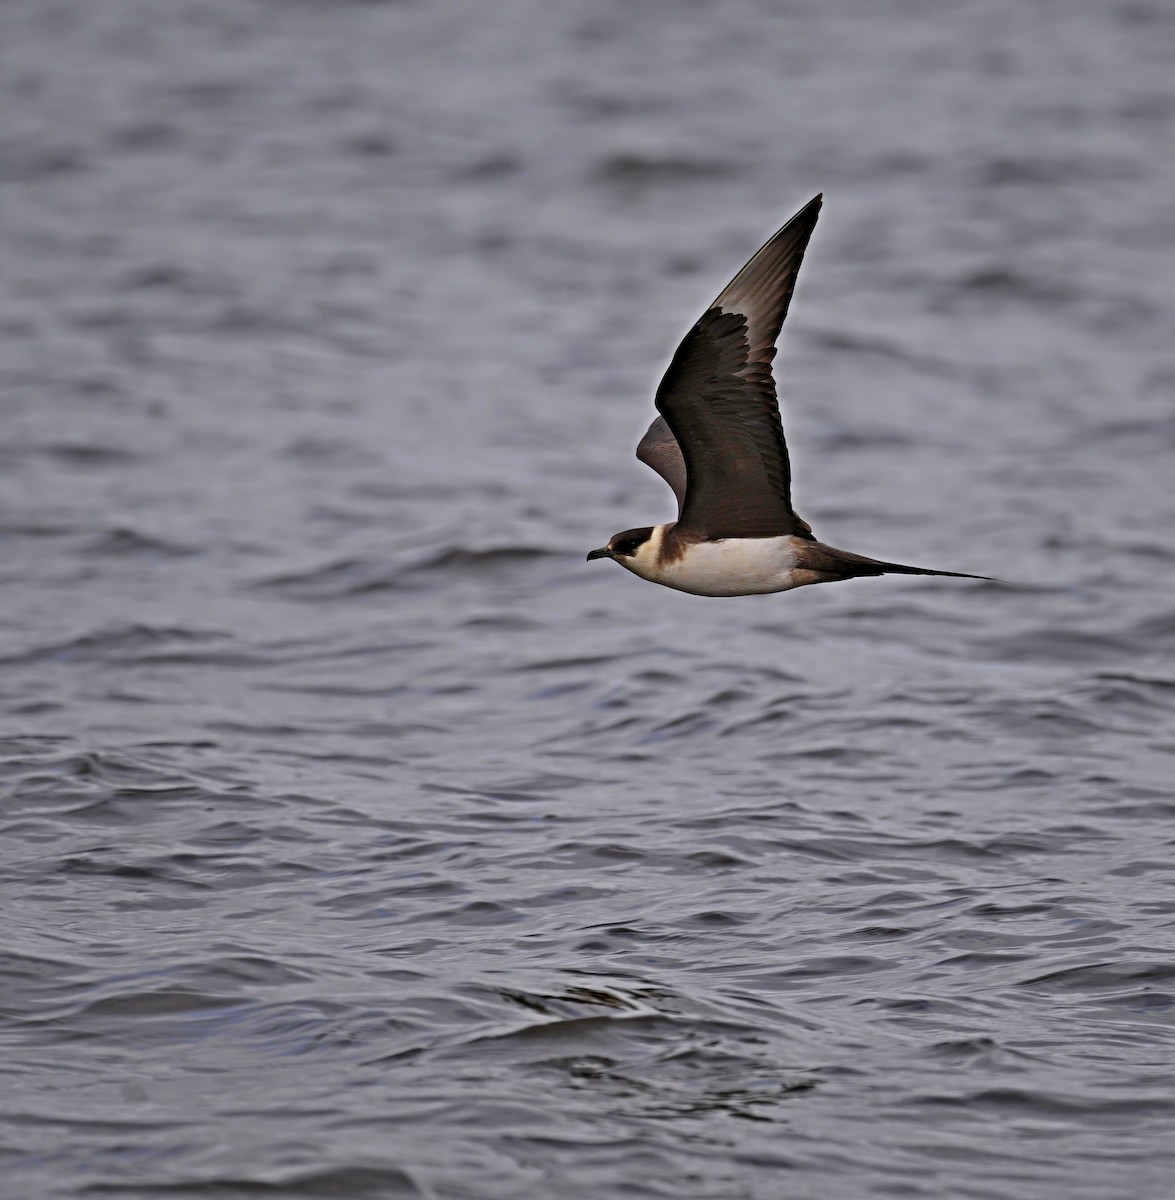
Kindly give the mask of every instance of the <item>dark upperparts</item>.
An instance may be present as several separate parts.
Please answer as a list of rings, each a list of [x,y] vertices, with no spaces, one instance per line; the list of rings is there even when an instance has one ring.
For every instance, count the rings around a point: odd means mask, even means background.
[[[656,403],[683,458],[685,486],[678,524],[680,536],[696,540],[727,537],[811,536],[809,528],[792,510],[790,500],[790,467],[771,368],[777,337],[788,307],[799,267],[821,205],[817,196],[763,247],[739,273],[681,342],[658,389]],[[644,458],[678,490],[669,449],[659,436],[650,446],[651,429],[642,443]]]

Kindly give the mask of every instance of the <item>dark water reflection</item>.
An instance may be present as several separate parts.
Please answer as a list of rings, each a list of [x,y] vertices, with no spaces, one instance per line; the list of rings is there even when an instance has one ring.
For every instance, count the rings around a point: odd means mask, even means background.
[[[1171,1190],[1175,704],[1171,462],[1175,22],[1162,4],[767,4],[180,2],[22,0],[0,13],[4,74],[0,664],[3,668],[3,1177],[12,1196],[543,1197],[1167,1197]],[[789,325],[781,375],[800,509],[829,541],[880,556],[1002,576],[1011,587],[899,578],[719,603],[656,590],[582,555],[616,529],[668,516],[668,491],[631,458],[659,369],[687,322],[767,234],[818,189],[828,198]]]

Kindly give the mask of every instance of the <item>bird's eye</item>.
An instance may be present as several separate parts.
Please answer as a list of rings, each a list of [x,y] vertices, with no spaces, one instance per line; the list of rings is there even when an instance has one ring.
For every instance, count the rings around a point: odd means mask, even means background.
[[[612,554],[628,557],[635,556],[648,539],[651,531],[642,530],[626,531],[622,534],[615,535],[609,544],[609,549]]]

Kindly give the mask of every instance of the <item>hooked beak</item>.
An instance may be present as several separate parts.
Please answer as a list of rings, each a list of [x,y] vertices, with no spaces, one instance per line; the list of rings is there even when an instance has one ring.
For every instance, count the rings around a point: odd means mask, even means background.
[[[594,550],[587,554],[586,561],[591,561],[595,559],[603,558],[612,556],[609,548],[606,546]]]

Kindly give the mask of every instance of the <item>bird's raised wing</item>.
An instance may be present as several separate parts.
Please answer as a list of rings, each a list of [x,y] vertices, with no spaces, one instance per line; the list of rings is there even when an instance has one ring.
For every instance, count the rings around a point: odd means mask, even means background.
[[[638,448],[638,456],[666,479],[679,497],[678,533],[695,538],[811,536],[809,527],[792,510],[790,500],[790,467],[771,368],[776,340],[785,317],[803,255],[822,203],[818,195],[759,250],[703,315],[678,348],[658,390],[655,403],[665,422],[654,421]]]
[[[637,458],[653,469],[669,484],[677,498],[679,518],[685,501],[687,475],[685,462],[680,448],[663,416],[657,416],[638,445],[636,452]]]

